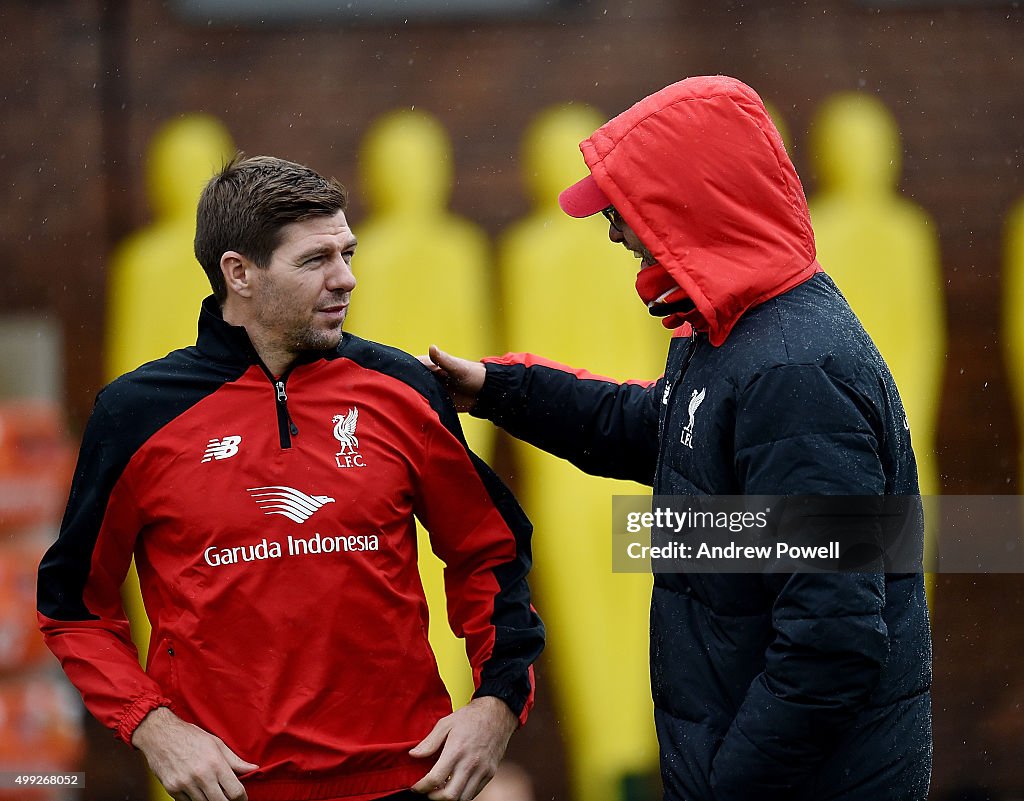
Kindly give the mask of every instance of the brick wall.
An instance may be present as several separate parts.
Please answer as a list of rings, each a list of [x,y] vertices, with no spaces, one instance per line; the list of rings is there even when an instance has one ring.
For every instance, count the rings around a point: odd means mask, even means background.
[[[69,408],[76,425],[83,422],[100,381],[105,259],[113,240],[148,220],[140,173],[146,141],[163,121],[179,112],[205,110],[223,118],[243,150],[284,155],[340,177],[355,192],[354,225],[362,213],[355,171],[357,146],[372,119],[383,111],[411,105],[434,112],[453,135],[456,163],[455,209],[495,233],[527,210],[517,166],[519,137],[533,115],[549,103],[571,99],[589,102],[611,115],[650,91],[688,74],[724,72],[744,78],[781,112],[794,139],[794,159],[811,193],[815,180],[806,158],[805,133],[817,104],[834,91],[860,88],[879,93],[901,125],[905,148],[903,189],[936,220],[943,250],[951,335],[939,441],[944,487],[949,494],[1017,492],[1017,440],[998,337],[1001,224],[1009,205],[1024,195],[1024,58],[1020,58],[1024,16],[1017,3],[992,3],[987,7],[877,11],[843,0],[792,2],[588,2],[525,21],[392,24],[388,26],[317,24],[241,28],[184,24],[156,0],[101,3],[21,0],[0,4],[0,92],[4,106],[0,153],[5,283],[0,312],[43,309],[65,325]],[[937,792],[970,775],[1001,786],[1024,786],[1020,770],[1006,757],[1024,732],[1003,713],[1024,696],[1010,653],[1019,653],[1024,635],[993,621],[1024,596],[1018,578],[945,576],[936,607]]]

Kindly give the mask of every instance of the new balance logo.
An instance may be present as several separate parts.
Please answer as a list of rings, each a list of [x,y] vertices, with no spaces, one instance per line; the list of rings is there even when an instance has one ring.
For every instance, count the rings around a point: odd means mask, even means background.
[[[308,495],[296,489],[284,486],[267,486],[247,489],[257,504],[266,515],[281,515],[297,523],[303,523],[311,517],[315,512],[328,503],[336,502],[332,497],[321,495]]]
[[[220,460],[230,458],[238,453],[242,437],[233,435],[219,439],[215,438],[210,440],[203,455],[202,464],[215,459]]]

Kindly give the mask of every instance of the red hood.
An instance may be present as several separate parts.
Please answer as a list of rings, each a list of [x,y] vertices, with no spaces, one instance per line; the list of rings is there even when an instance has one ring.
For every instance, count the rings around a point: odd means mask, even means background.
[[[711,344],[721,345],[744,311],[801,283],[819,270],[808,210],[802,186],[777,131],[757,94],[743,83],[723,75],[685,79],[651,95],[602,126],[579,146],[596,182],[652,254],[693,301],[707,323]]]

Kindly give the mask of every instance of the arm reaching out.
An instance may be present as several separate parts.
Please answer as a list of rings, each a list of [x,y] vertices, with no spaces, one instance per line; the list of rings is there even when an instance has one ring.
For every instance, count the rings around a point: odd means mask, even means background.
[[[474,699],[466,706],[439,720],[428,736],[409,752],[413,757],[424,758],[441,751],[433,768],[410,789],[425,794],[433,801],[471,801],[492,778],[504,754],[511,736],[519,724],[510,708],[498,698],[486,696]]]
[[[219,738],[196,726],[183,721],[166,707],[160,707],[149,713],[137,727],[132,738],[132,744],[143,752],[153,773],[176,801],[205,798],[209,801],[247,801],[247,795],[236,775],[256,770],[258,766],[241,759]]]
[[[419,356],[420,361],[440,379],[450,394],[458,412],[468,412],[472,409],[483,386],[486,376],[486,369],[483,364],[453,356],[441,350],[435,344],[429,347],[429,356]]]
[[[470,412],[473,416],[490,420],[515,437],[571,462],[588,474],[652,483],[657,457],[659,405],[665,389],[664,376],[656,381],[618,381],[528,354],[510,354],[477,362],[454,357],[432,345],[428,356],[419,359],[444,385],[459,412]]]

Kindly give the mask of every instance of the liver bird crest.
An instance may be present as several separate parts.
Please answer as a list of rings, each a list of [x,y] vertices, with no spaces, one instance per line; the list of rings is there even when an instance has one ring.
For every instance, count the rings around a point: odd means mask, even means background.
[[[333,434],[340,444],[340,449],[336,456],[341,456],[347,453],[355,453],[360,447],[355,433],[358,417],[358,410],[353,406],[346,415],[335,415],[332,420],[335,424]]]

